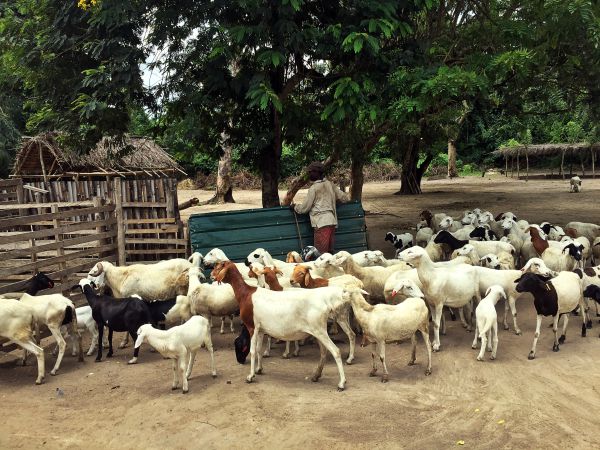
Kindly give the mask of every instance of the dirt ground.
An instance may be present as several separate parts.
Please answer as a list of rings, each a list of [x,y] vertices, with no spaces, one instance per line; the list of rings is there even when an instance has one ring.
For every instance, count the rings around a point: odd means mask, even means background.
[[[253,385],[244,383],[249,366],[236,364],[233,350],[234,334],[213,332],[218,378],[210,378],[207,352],[199,352],[187,396],[171,389],[171,363],[143,346],[137,366],[126,366],[133,349],[117,350],[113,358],[96,364],[90,356],[82,363],[67,355],[57,377],[48,376],[44,385],[34,386],[36,370],[32,358],[26,368],[16,366],[15,354],[0,355],[0,403],[3,416],[0,425],[0,448],[236,448],[433,448],[448,448],[463,445],[467,448],[599,448],[600,372],[600,325],[596,323],[585,339],[580,337],[580,317],[571,317],[566,342],[557,354],[551,351],[552,333],[547,327],[551,319],[545,319],[535,361],[526,360],[535,327],[534,305],[517,302],[522,337],[501,329],[497,361],[476,362],[476,351],[471,349],[472,334],[466,332],[458,322],[449,322],[447,335],[442,337],[442,351],[433,355],[433,375],[424,376],[426,354],[421,340],[417,341],[417,366],[408,367],[410,344],[387,345],[390,382],[386,384],[368,376],[371,361],[370,349],[358,347],[354,365],[344,367],[348,382],[346,392],[336,392],[338,375],[330,357],[319,384],[308,379],[319,357],[316,345],[303,346],[299,358],[281,359],[281,344],[274,347],[272,357],[264,360],[264,372]],[[382,240],[386,231],[399,231],[413,227],[422,208],[454,214],[477,206],[496,213],[509,210],[533,222],[548,220],[562,225],[572,219],[600,223],[600,210],[597,205],[600,181],[584,180],[584,192],[570,195],[566,181],[516,181],[499,176],[423,182],[424,195],[409,197],[394,196],[398,183],[366,184],[363,199],[372,246],[392,255],[392,247]],[[260,192],[234,192],[235,208],[260,207]],[[180,201],[195,195],[203,201],[212,195],[206,191],[181,191]],[[345,354],[348,346],[343,334],[333,338]],[[188,209],[187,214],[222,209],[211,206]],[[52,366],[54,358],[46,352],[47,372]],[[62,397],[55,394],[58,387],[65,393]]]

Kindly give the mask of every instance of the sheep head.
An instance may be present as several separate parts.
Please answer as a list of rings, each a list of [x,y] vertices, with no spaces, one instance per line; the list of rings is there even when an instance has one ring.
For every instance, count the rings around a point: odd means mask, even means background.
[[[553,272],[548,268],[542,259],[538,258],[531,258],[525,265],[521,270],[521,272],[526,273],[528,272],[544,276],[552,276]]]
[[[239,272],[232,261],[225,261],[224,262],[220,262],[216,264],[214,268],[211,272],[211,277],[220,284],[222,281],[228,282],[231,272],[235,271]]]
[[[103,273],[104,271],[104,267],[102,262],[99,262],[95,264],[95,265],[88,273],[88,278],[89,276],[93,277],[96,277]]]
[[[203,259],[203,264],[205,268],[213,267],[215,265],[220,262],[227,261],[228,259],[224,252],[218,248],[214,248],[206,254]]]
[[[424,298],[424,295],[420,288],[411,280],[407,279],[401,279],[396,282],[390,296],[395,297],[398,293],[408,297]]]
[[[506,300],[507,298],[504,289],[499,285],[492,285],[486,290],[485,297],[492,295],[495,297],[495,303],[500,299]]]
[[[411,247],[403,251],[398,255],[399,259],[403,261],[408,263],[417,264],[421,260],[422,256],[426,254],[426,252],[422,247],[414,246],[416,247]]]
[[[137,331],[137,337],[134,346],[136,349],[140,347],[143,343],[146,338],[146,336],[152,327],[149,323],[144,325],[140,326]]]

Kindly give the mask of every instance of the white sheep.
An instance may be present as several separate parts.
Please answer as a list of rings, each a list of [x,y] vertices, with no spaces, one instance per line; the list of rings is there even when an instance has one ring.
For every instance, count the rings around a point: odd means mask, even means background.
[[[415,243],[421,247],[425,247],[432,238],[434,233],[432,228],[428,227],[425,222],[423,226],[420,222],[417,226],[417,232],[415,236]]]
[[[581,192],[582,188],[582,181],[580,177],[578,176],[574,176],[570,178],[570,192],[572,193],[576,193]]]
[[[381,361],[384,371],[381,382],[388,382],[389,374],[386,363],[385,347],[386,343],[406,340],[410,338],[412,343],[411,358],[408,364],[414,366],[416,358],[416,332],[419,331],[425,343],[428,356],[428,364],[424,374],[431,375],[431,348],[429,338],[429,311],[423,298],[423,294],[416,285],[408,280],[400,280],[396,286],[396,290],[401,291],[408,297],[401,303],[397,305],[378,304],[373,306],[366,302],[359,289],[351,289],[343,294],[350,302],[356,318],[362,329],[365,337],[372,342],[372,357],[373,365],[369,376],[375,376],[377,371],[376,362],[376,354]]]
[[[176,303],[165,316],[167,321],[174,322],[179,318],[185,321],[194,315],[202,315],[210,320],[212,316],[216,316],[221,317],[221,334],[224,334],[224,317],[231,317],[238,309],[238,307],[233,290],[231,286],[225,285],[201,283],[198,277],[200,270],[198,267],[193,267],[188,270],[189,276],[189,286],[186,295],[177,297]],[[231,322],[232,333],[233,331],[233,322]]]
[[[483,361],[486,348],[489,344],[492,353],[490,359],[495,360],[497,355],[498,337],[498,329],[496,308],[495,306],[500,299],[506,300],[506,296],[501,286],[494,285],[487,289],[485,296],[479,303],[476,309],[476,326],[472,346],[473,350],[477,348],[477,342],[478,336],[481,340],[481,349],[477,358],[478,361]]]
[[[76,308],[77,322],[77,327],[78,333],[88,332],[91,337],[91,342],[90,347],[87,353],[87,356],[91,356],[96,349],[98,337],[98,329],[95,321],[92,316],[92,311],[90,305],[87,305]],[[68,333],[67,326],[63,325],[61,328],[61,332],[65,337],[70,336],[72,341],[72,356],[76,356],[77,349],[76,346],[76,339]],[[58,350],[58,346],[52,351],[54,356]]]
[[[226,255],[221,249],[217,248],[212,248],[204,257],[203,261],[205,267],[212,267],[221,262],[229,261],[229,259]],[[234,263],[246,281],[249,279],[248,274],[246,269],[245,271],[245,263]]]
[[[460,308],[471,302],[480,299],[478,275],[474,266],[463,264],[441,268],[435,266],[423,248],[413,247],[401,252],[400,258],[416,267],[418,276],[422,286],[427,302],[434,308],[432,312],[434,323],[434,335],[433,350],[437,352],[440,348],[439,330],[444,305]]]
[[[384,291],[385,282],[390,275],[399,270],[409,270],[411,267],[404,263],[388,267],[382,267],[378,266],[370,267],[362,267],[356,264],[349,253],[345,251],[339,251],[329,263],[343,269],[345,273],[352,275],[362,281],[364,285],[364,289],[370,294],[370,299],[375,302],[384,300]]]
[[[77,320],[76,311],[73,302],[60,294],[56,294],[32,296],[26,293],[21,296],[20,302],[31,310],[37,327],[40,323],[46,325],[54,338],[59,348],[58,356],[55,364],[50,374],[55,375],[59,368],[66,348],[66,344],[60,330],[62,324],[70,324],[71,328],[72,338],[77,340],[79,361],[83,361],[83,355],[81,343],[81,337],[77,331]],[[26,358],[26,350],[24,353],[24,361]]]
[[[35,355],[37,360],[38,372],[36,384],[41,384],[45,376],[45,369],[44,350],[34,342],[32,335],[35,321],[33,311],[29,307],[17,300],[2,298],[0,301],[0,336],[7,339]]]
[[[501,252],[497,254],[490,253],[480,258],[480,264],[482,267],[486,267],[499,270],[515,270],[515,263],[514,259],[511,254],[505,252]]]
[[[574,221],[566,224],[565,231],[570,231],[569,228],[571,228],[574,233],[573,236],[585,236],[590,242],[594,242],[595,238],[600,237],[600,226],[592,223],[578,222]]]
[[[213,379],[217,376],[214,359],[214,355],[209,323],[206,318],[199,316],[193,316],[188,321],[181,325],[173,327],[167,330],[154,329],[149,323],[138,328],[135,348],[139,348],[145,341],[165,357],[173,359],[173,379],[172,390],[178,389],[180,378],[182,381],[182,393],[187,393],[189,389],[188,384],[197,352],[203,345],[209,351],[211,363],[211,372]]]

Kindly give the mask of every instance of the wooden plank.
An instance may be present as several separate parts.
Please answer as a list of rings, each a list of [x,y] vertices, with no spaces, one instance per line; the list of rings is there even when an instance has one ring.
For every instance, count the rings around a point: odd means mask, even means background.
[[[57,232],[67,234],[76,231],[90,229],[94,229],[98,225],[109,226],[116,223],[116,219],[112,218],[99,223],[85,222],[66,225],[62,226],[56,230],[52,229],[41,230],[30,232],[19,233],[14,235],[4,236],[0,235],[0,244],[7,244],[26,240],[35,239],[52,236]]]
[[[64,240],[62,244],[55,242],[50,244],[38,245],[33,248],[27,248],[12,250],[6,252],[0,253],[0,261],[3,261],[20,257],[27,256],[31,254],[37,254],[58,249],[58,245],[63,245],[65,250],[69,250],[71,246],[92,242],[104,239],[108,239],[116,237],[116,229],[111,230],[101,234],[90,234],[75,238]]]
[[[42,268],[59,264],[62,272],[67,269],[66,264],[60,264],[72,260],[108,251],[112,251],[116,249],[116,244],[108,244],[106,245],[97,247],[93,247],[71,253],[65,254],[58,256],[39,260],[16,267],[12,267],[0,269],[0,278],[1,278],[11,275],[20,274],[31,271],[38,271]]]
[[[130,229],[126,230],[125,235],[149,234],[154,234],[175,233],[179,230],[177,225],[170,225],[172,226],[162,228],[148,229]]]
[[[22,180],[20,179],[12,179],[10,180],[0,180],[0,188],[14,187],[22,183]]]
[[[148,224],[163,223],[167,224],[172,223],[176,223],[176,219],[174,218],[154,218],[152,219],[128,219],[124,220],[124,224],[128,225],[143,224]]]
[[[104,212],[111,212],[115,210],[115,205],[106,205],[101,207],[96,207],[77,209],[69,209],[71,210],[57,212],[56,214],[50,213],[31,215],[23,217],[0,219],[0,229],[5,228],[12,227],[16,225],[27,225],[36,224],[39,222],[51,221],[55,219],[62,219]],[[31,208],[32,204],[27,207]]]
[[[127,250],[127,253],[133,255],[147,255],[170,254],[186,254],[187,250],[186,248],[173,248],[171,249],[159,249],[137,250]],[[152,261],[155,262],[157,261]]]
[[[167,206],[167,202],[145,202],[135,201],[131,201],[129,202],[123,202],[122,205],[125,208],[166,208]]]
[[[32,203],[22,204],[4,205],[0,205],[0,210],[8,210],[24,208],[33,208],[31,207],[40,208],[51,208],[53,204],[57,204],[59,208],[85,207],[89,207],[93,206],[93,203],[89,201],[82,201],[80,202],[60,202],[40,203],[30,204]]]
[[[124,266],[126,261],[125,246],[125,225],[123,221],[122,183],[121,178],[115,178],[114,184],[116,209],[115,209],[117,232],[117,253],[119,265]]]
[[[59,243],[57,250],[57,254],[58,258],[64,258],[65,254],[63,240],[63,235],[57,232],[55,235],[55,240],[58,245]],[[60,223],[58,218],[53,219],[54,230],[60,228]],[[66,260],[59,263],[60,270],[66,269]],[[51,209],[52,213],[57,214],[58,212],[58,205],[53,205]],[[61,278],[61,284],[66,283],[66,277]],[[72,254],[68,255],[72,257]],[[47,261],[45,259],[44,263]]]
[[[126,244],[165,244],[186,245],[185,239],[168,239],[138,238],[140,239],[134,238],[130,238],[126,240]],[[148,253],[150,253],[153,251],[149,248]]]

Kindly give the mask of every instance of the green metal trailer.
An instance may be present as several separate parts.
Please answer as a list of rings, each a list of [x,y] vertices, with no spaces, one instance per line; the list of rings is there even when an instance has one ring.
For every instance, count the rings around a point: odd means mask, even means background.
[[[239,262],[244,260],[250,252],[260,247],[264,248],[275,258],[283,260],[288,252],[294,250],[299,251],[307,245],[313,245],[313,232],[308,215],[296,215],[287,207],[268,208],[194,214],[189,219],[189,234],[192,252],[198,251],[204,254],[214,248],[220,248],[233,261]],[[338,206],[337,212],[338,218],[335,247],[336,251],[343,250],[353,253],[368,249],[365,214],[360,202],[349,202]]]

